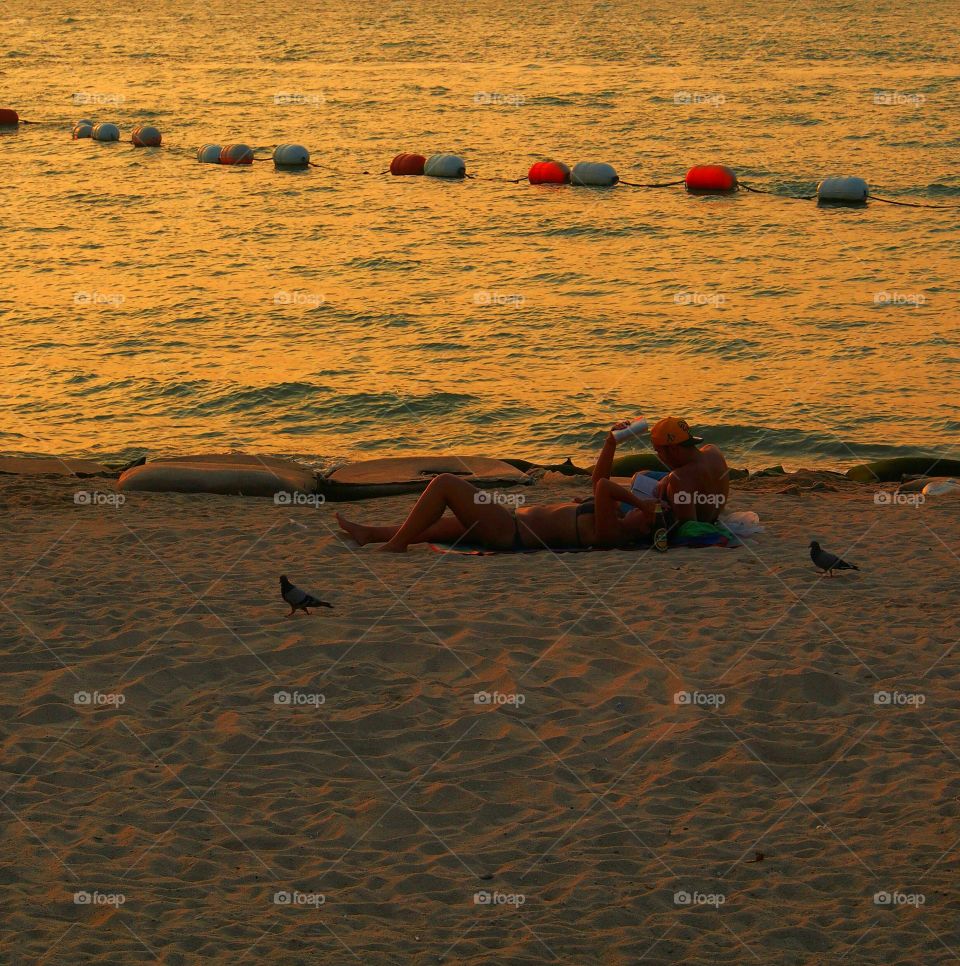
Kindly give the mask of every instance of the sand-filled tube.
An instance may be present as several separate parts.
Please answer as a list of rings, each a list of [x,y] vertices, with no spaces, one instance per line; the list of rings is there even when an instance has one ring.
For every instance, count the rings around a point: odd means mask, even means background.
[[[464,160],[458,156],[450,154],[438,154],[430,157],[426,162],[424,168],[424,174],[432,177],[450,179],[461,179],[465,177],[466,169]]]
[[[14,126],[18,125],[20,120],[18,112],[15,110],[7,108],[0,108],[0,126]]]
[[[413,153],[400,153],[393,158],[390,165],[390,174],[396,176],[419,176],[425,174],[426,157],[422,155]]]
[[[84,139],[92,137],[93,130],[93,126],[92,122],[82,121],[74,125],[72,132],[72,139]]]
[[[817,189],[817,198],[818,202],[834,204],[861,204],[865,203],[869,194],[868,183],[863,178],[847,176],[848,177],[833,177],[827,178],[820,182]]]
[[[245,454],[213,454],[154,461],[126,470],[119,478],[116,488],[122,492],[141,491],[276,497],[277,504],[286,505],[302,502],[296,498],[298,494],[313,494],[318,486],[313,469],[291,461]]]
[[[960,476],[960,459],[943,459],[933,456],[908,456],[884,459],[863,464],[850,468],[846,474],[847,478],[859,483],[898,482],[905,476]]]
[[[571,172],[571,184],[585,186],[611,187],[619,183],[619,178],[613,166],[607,163],[591,162],[582,162],[575,165]]]
[[[632,475],[643,470],[664,471],[670,469],[661,462],[656,453],[636,453],[616,458],[613,462],[611,470],[611,476],[623,477]]]
[[[120,136],[120,131],[118,125],[108,122],[101,122],[94,127],[92,133],[92,139],[102,142],[115,142],[119,140]]]
[[[571,177],[570,169],[566,164],[552,160],[548,160],[535,163],[530,168],[527,176],[529,183],[534,185],[545,184],[569,184]]]
[[[306,147],[296,144],[282,144],[276,146],[273,152],[273,160],[276,167],[281,168],[300,168],[307,167],[310,163],[310,154]]]
[[[131,135],[131,140],[135,147],[157,147],[161,145],[162,141],[162,136],[160,131],[156,127],[149,125],[141,125],[134,128]]]
[[[526,473],[503,461],[483,457],[449,455],[444,454],[428,457],[397,457],[358,462],[339,467],[318,482],[318,489],[328,500],[341,501],[359,500],[421,491],[438,475],[450,473],[467,480],[477,487],[495,487],[517,485],[529,485],[534,481]]]
[[[207,144],[200,147],[197,152],[197,160],[202,163],[215,164],[219,164],[222,150],[222,146],[217,144]]]
[[[248,165],[253,163],[253,149],[244,144],[232,144],[224,147],[220,154],[220,163],[224,165]]]
[[[698,165],[689,169],[685,177],[685,186],[688,192],[699,194],[728,193],[736,191],[739,186],[735,172],[731,168],[721,165]]]

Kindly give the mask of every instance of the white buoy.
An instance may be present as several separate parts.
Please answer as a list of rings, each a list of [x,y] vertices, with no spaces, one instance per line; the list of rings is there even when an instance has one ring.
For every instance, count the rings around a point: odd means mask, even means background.
[[[80,121],[73,127],[72,134],[73,139],[77,139],[92,138],[93,126],[91,122],[85,121]]]
[[[273,160],[276,167],[287,167],[291,168],[308,166],[310,161],[310,153],[305,147],[295,144],[282,144],[276,146],[273,153]]]
[[[138,147],[156,147],[161,145],[162,139],[161,132],[155,127],[147,125],[135,127],[132,133],[131,138],[132,143]]]
[[[439,178],[454,179],[461,179],[465,177],[466,171],[465,161],[460,157],[450,154],[439,154],[429,157],[425,163],[424,170],[425,175]]]
[[[616,185],[620,180],[615,170],[610,164],[595,162],[582,162],[575,165],[571,172],[571,185],[610,187]]]
[[[865,203],[869,194],[868,183],[863,178],[846,176],[847,177],[833,177],[827,178],[820,182],[817,189],[817,201],[822,202],[845,204],[858,204]]]
[[[101,122],[94,127],[92,133],[92,139],[103,142],[111,142],[118,141],[120,137],[120,131],[117,125],[109,122]]]
[[[216,164],[220,164],[220,157],[222,149],[221,145],[213,144],[207,144],[200,147],[197,152],[197,160],[203,163]]]

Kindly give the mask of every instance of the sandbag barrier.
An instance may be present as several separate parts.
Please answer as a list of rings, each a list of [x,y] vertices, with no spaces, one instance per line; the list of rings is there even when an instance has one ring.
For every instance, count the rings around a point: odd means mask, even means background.
[[[512,179],[500,177],[481,178],[467,172],[466,162],[459,155],[442,153],[430,156],[404,152],[394,157],[388,168],[380,172],[361,171],[353,174],[390,174],[395,177],[429,177],[450,181],[479,180],[515,184],[525,181],[530,185],[605,188],[659,189],[682,186],[692,195],[731,195],[741,191],[796,200],[815,201],[822,206],[864,207],[870,201],[905,207],[954,210],[960,206],[901,201],[872,195],[865,179],[854,176],[830,176],[821,180],[812,195],[788,195],[742,182],[730,166],[715,164],[693,165],[682,179],[665,182],[643,183],[623,181],[610,163],[584,160],[572,166],[549,158],[532,164],[526,176]],[[248,166],[259,161],[272,161],[276,169],[293,171],[322,166],[312,161],[309,150],[304,145],[289,143],[276,145],[269,158],[257,157],[247,144],[203,144],[194,155],[198,162],[228,166]],[[121,130],[117,124],[83,118],[71,124],[73,139],[87,139],[103,143],[115,143],[121,141]],[[136,148],[163,148],[162,133],[153,125],[138,125],[132,130],[129,142]],[[0,107],[0,129],[16,129],[20,126],[59,122],[29,121],[21,118],[15,109]]]
[[[593,466],[579,467],[569,458],[559,463],[542,463],[522,459],[467,456],[391,457],[343,464],[321,472],[295,460],[237,453],[156,458],[148,461],[145,455],[121,464],[73,458],[0,456],[0,476],[71,477],[102,477],[116,479],[118,490],[257,496],[287,496],[278,503],[302,502],[295,495],[316,496],[321,501],[341,502],[419,492],[439,473],[454,472],[482,489],[534,484],[540,470],[578,478],[592,475]],[[960,460],[933,456],[903,456],[878,460],[852,467],[842,475],[852,482],[869,485],[913,482],[923,486],[932,480],[960,478]],[[610,475],[625,478],[645,470],[668,470],[654,453],[634,453],[615,458]],[[787,474],[781,466],[762,470],[730,469],[730,479]]]

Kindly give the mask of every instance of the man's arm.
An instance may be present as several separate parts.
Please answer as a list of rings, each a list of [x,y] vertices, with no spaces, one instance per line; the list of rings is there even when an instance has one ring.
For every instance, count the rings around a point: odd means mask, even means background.
[[[697,487],[677,472],[673,471],[662,482],[664,495],[672,510],[675,520],[680,523],[698,519],[694,502]]]

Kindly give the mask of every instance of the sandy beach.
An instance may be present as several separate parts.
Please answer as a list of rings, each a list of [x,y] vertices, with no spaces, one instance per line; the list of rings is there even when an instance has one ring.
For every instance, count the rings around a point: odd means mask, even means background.
[[[419,546],[400,558],[350,546],[335,532],[334,505],[288,507],[263,499],[131,493],[117,506],[112,481],[0,477],[3,782],[3,961],[11,963],[298,963],[941,963],[958,959],[958,687],[960,499],[878,505],[874,487],[803,475],[738,482],[731,508],[758,511],[766,531],[739,549],[479,556],[440,554]],[[288,619],[276,584],[280,572],[334,604],[334,609]],[[858,563],[862,571],[821,578],[807,556],[810,538]],[[403,518],[412,496],[350,505],[360,520]],[[525,491],[531,502],[586,494],[583,481],[550,480]],[[77,505],[77,491],[101,494]]]
[[[957,19],[944,4],[889,4],[567,3],[532,10],[504,0],[443,4],[156,2],[114,6],[9,0],[0,7],[0,196],[0,636],[0,966],[631,965],[923,966],[960,961],[960,373]],[[716,522],[721,509],[763,524],[742,545]],[[427,528],[436,541],[469,533],[488,553],[412,544]],[[835,553],[856,566],[823,574]]]

